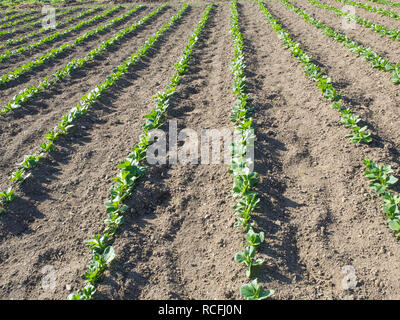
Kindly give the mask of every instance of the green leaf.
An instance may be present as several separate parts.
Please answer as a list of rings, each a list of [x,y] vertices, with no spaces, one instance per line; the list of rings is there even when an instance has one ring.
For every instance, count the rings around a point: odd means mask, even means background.
[[[111,245],[104,250],[103,257],[106,264],[108,265],[114,260],[115,256],[115,252],[113,247]]]
[[[257,279],[254,279],[249,283],[241,286],[240,291],[242,297],[246,300],[260,300],[265,299],[272,296],[275,293],[274,290],[263,290],[261,286],[257,283]]]
[[[238,263],[242,263],[246,261],[246,257],[244,253],[243,252],[240,252],[236,253],[235,257],[235,261]]]
[[[389,223],[388,222],[390,228],[394,231],[400,231],[400,220],[396,219],[392,219],[394,220],[390,220]]]

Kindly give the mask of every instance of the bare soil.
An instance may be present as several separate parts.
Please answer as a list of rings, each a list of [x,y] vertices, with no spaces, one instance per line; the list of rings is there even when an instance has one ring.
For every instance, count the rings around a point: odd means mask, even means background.
[[[6,43],[4,48],[2,48],[1,53],[3,53],[7,50],[14,50],[18,49],[21,45],[27,45],[38,41],[45,37],[57,32],[63,31],[72,26],[71,24],[67,24],[55,30],[51,29],[48,29],[44,32],[38,33],[32,37],[27,39],[20,43],[16,43],[12,44]],[[72,17],[76,16],[85,11],[84,9],[80,9],[82,10],[75,11],[64,16],[55,21],[63,23],[68,19]],[[89,19],[102,11],[100,10],[87,15],[85,17],[73,21],[73,24],[77,24],[85,19]],[[29,30],[26,34],[31,33],[33,30]],[[19,34],[18,36],[23,36],[23,34]]]
[[[255,169],[261,178],[257,188],[261,197],[261,205],[255,216],[255,229],[266,232],[266,240],[259,250],[266,263],[255,271],[260,283],[277,291],[273,299],[400,299],[398,279],[400,245],[386,223],[378,198],[370,190],[363,174],[362,160],[367,156],[377,162],[389,164],[399,173],[399,150],[398,123],[400,119],[398,88],[391,83],[389,74],[378,71],[276,1],[267,1],[265,5],[332,79],[343,94],[345,102],[357,112],[373,132],[374,143],[355,147],[345,136],[349,132],[339,122],[339,115],[322,96],[319,89],[305,76],[300,65],[283,46],[255,2],[244,2],[239,6],[240,22],[244,37],[248,85],[254,108],[253,115],[256,132]],[[84,286],[83,275],[91,256],[83,241],[102,230],[102,220],[106,218],[104,206],[118,164],[138,141],[144,116],[154,107],[152,95],[165,89],[190,35],[200,18],[206,5],[197,3],[159,42],[150,55],[133,68],[78,122],[69,135],[57,142],[57,149],[33,171],[33,175],[19,191],[20,196],[0,218],[0,299],[65,299],[69,293]],[[98,287],[96,299],[240,299],[239,287],[247,281],[242,267],[233,261],[234,254],[242,249],[243,231],[233,227],[232,175],[228,171],[228,165],[182,164],[151,165],[128,203],[130,209],[113,245],[116,251],[116,260],[106,272]],[[106,78],[114,68],[135,51],[179,9],[172,6],[84,69],[35,98],[29,105],[0,119],[0,189],[7,187],[7,174],[24,155],[33,151],[42,141],[42,135],[56,125],[60,116],[76,104],[81,96]],[[189,127],[199,133],[206,128],[234,130],[230,118],[233,103],[231,62],[232,43],[229,31],[230,3],[218,3],[196,47],[191,61],[168,111],[168,120],[177,121],[178,131]],[[358,26],[356,30],[343,32],[394,60],[400,52],[396,42],[382,38],[371,30]],[[56,66],[88,51],[112,35],[108,32],[75,52],[0,93],[3,103],[12,93],[54,71]],[[335,28],[340,28],[342,20],[330,12],[313,7],[305,0],[298,0],[294,3]],[[53,291],[42,286],[49,266],[56,271],[56,286]],[[354,268],[356,283],[354,291],[346,289],[344,268]],[[149,5],[147,9],[139,13],[119,28],[138,20],[156,7]]]

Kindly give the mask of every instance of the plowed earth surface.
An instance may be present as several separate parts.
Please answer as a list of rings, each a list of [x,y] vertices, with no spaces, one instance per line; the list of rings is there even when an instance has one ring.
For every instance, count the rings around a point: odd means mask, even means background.
[[[362,160],[367,156],[376,162],[390,164],[398,174],[400,102],[399,90],[390,80],[390,73],[382,73],[309,24],[278,1],[266,1],[265,5],[292,36],[314,59],[344,95],[345,99],[373,131],[374,141],[371,145],[354,146],[345,136],[349,131],[339,123],[339,117],[282,43],[254,2],[243,1],[239,6],[240,26],[244,37],[247,74],[257,140],[255,144],[255,170],[261,178],[257,186],[261,201],[254,219],[257,230],[265,232],[266,238],[259,255],[267,262],[256,270],[259,283],[276,291],[273,299],[400,299],[400,245],[388,227],[381,209],[381,201],[369,188],[363,173]],[[186,45],[205,8],[205,2],[194,3],[178,23],[165,33],[150,53],[116,83],[74,127],[68,135],[57,141],[55,150],[34,169],[31,176],[18,190],[19,196],[0,217],[0,299],[63,299],[84,285],[84,275],[90,256],[84,241],[102,230],[102,222],[106,217],[104,206],[119,162],[125,158],[138,141],[145,115],[155,107],[152,95],[165,90]],[[239,287],[246,282],[243,267],[234,261],[234,254],[242,249],[243,232],[233,226],[232,176],[228,171],[228,164],[152,164],[127,204],[130,208],[113,244],[117,257],[97,286],[96,299],[240,299]],[[58,123],[59,118],[79,102],[80,97],[102,82],[124,60],[135,51],[180,9],[180,5],[174,3],[86,66],[38,95],[20,109],[0,117],[0,191],[7,188],[9,174],[25,155],[34,152],[43,140],[43,136]],[[200,134],[202,129],[234,129],[230,116],[235,97],[232,91],[233,76],[230,68],[233,48],[229,30],[230,16],[229,2],[217,2],[194,50],[194,55],[171,103],[167,118],[177,124],[178,131],[189,128]],[[25,87],[34,85],[73,59],[82,57],[120,30],[138,21],[155,9],[159,4],[145,3],[145,7],[108,31],[101,33],[55,59],[0,88],[0,101],[2,106]],[[341,30],[342,20],[333,13],[313,6],[306,0],[292,2],[332,27],[396,63],[400,53],[400,44],[359,25],[353,30]],[[54,42],[0,64],[0,73],[4,74],[112,19],[129,10],[128,5],[104,19]],[[399,27],[398,21],[356,9],[356,14],[388,26]],[[346,289],[347,267],[354,268],[356,287],[351,290]],[[52,289],[43,285],[49,269],[56,271],[56,286]],[[341,9],[342,4],[334,0],[324,1]]]

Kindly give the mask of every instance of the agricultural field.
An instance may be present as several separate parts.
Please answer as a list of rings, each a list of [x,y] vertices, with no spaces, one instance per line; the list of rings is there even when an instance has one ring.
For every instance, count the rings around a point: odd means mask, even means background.
[[[277,0],[140,2],[128,1],[0,1],[0,271],[0,299],[142,300],[331,299],[339,300],[400,299],[400,193],[400,140],[398,133],[400,122],[400,0]]]

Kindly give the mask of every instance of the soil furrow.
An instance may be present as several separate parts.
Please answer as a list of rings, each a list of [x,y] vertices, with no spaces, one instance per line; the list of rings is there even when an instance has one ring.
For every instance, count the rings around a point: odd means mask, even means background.
[[[314,27],[309,25],[301,18],[278,3],[269,2],[268,6],[273,14],[278,16],[287,29],[312,56],[320,66],[321,70],[332,77],[335,87],[344,94],[344,100],[365,122],[375,134],[373,143],[371,147],[380,150],[382,161],[399,164],[398,156],[400,148],[400,139],[397,134],[400,117],[400,111],[398,107],[400,100],[397,86],[393,85],[388,74],[372,68],[369,63],[364,61],[350,52],[340,44],[322,34],[314,31]]]
[[[9,298],[40,299],[50,298],[65,299],[69,292],[65,289],[67,284],[72,286],[72,290],[82,287],[84,270],[89,259],[89,253],[83,242],[100,229],[104,218],[104,202],[111,184],[110,177],[117,172],[115,167],[136,143],[143,123],[143,115],[151,111],[153,106],[152,95],[166,87],[174,71],[174,65],[180,57],[188,39],[204,8],[193,7],[182,19],[180,23],[172,28],[163,38],[152,52],[148,58],[130,72],[93,107],[91,114],[84,117],[76,126],[70,136],[59,142],[57,151],[33,172],[34,179],[25,185],[25,196],[15,202],[9,215],[1,216],[1,264],[4,271],[0,279],[0,296]],[[41,285],[42,276],[41,271],[45,265],[54,266],[57,274],[57,285],[54,292],[50,290],[44,290]],[[173,15],[174,9],[168,11],[168,17]],[[34,255],[25,255],[22,251],[30,252]]]
[[[334,6],[342,10],[347,7],[354,11],[354,14],[358,16],[383,25],[391,29],[391,28],[400,29],[400,21],[396,19],[390,17],[384,16],[378,13],[368,11],[361,8],[356,7],[343,3],[333,0],[320,0],[323,2],[330,5],[330,6]],[[371,2],[367,3],[373,6],[377,6],[378,4]],[[361,26],[357,25],[357,29],[363,28]],[[389,8],[392,9],[394,8]]]
[[[381,4],[376,2],[364,0],[358,0],[355,2],[360,2],[370,6],[379,8],[387,10],[391,10],[397,13],[398,14],[400,14],[400,8],[398,7],[394,7],[389,5]],[[391,2],[395,2],[397,1],[393,1]],[[364,12],[364,9],[360,9],[363,10]],[[393,20],[395,20],[394,18]]]
[[[233,227],[233,199],[231,195],[232,180],[227,163],[213,164],[204,164],[201,157],[198,164],[182,163],[151,166],[144,182],[138,188],[130,204],[134,207],[134,214],[127,217],[121,233],[115,242],[115,248],[121,252],[121,257],[116,265],[99,288],[102,298],[133,299],[216,299],[239,298],[238,291],[240,284],[246,280],[243,268],[233,261],[234,254],[240,250],[243,234]],[[189,73],[185,75],[171,106],[168,119],[177,123],[178,132],[184,129],[192,129],[200,137],[202,129],[226,130],[232,134],[233,125],[230,121],[231,109],[234,99],[231,87],[233,82],[230,69],[232,47],[229,32],[229,24],[230,10],[228,5],[220,5],[210,19],[206,32],[195,50]],[[129,275],[124,271],[130,269]],[[170,130],[165,125],[164,130]]]
[[[0,36],[0,40],[6,40],[14,37],[15,36],[21,36],[28,33],[33,31],[37,31],[41,29],[42,28],[42,24],[38,24],[34,26],[28,27],[30,28],[23,29],[24,26],[32,23],[34,21],[30,21],[23,26],[16,26],[16,31],[13,33]],[[69,17],[73,15],[75,13],[71,13],[64,16],[65,17]],[[70,9],[69,7],[62,11],[64,11]],[[60,12],[59,10],[56,10],[56,14]],[[38,17],[41,18],[41,15]]]
[[[331,27],[338,32],[345,34],[351,39],[361,44],[366,48],[371,47],[377,54],[393,63],[400,63],[400,42],[391,39],[387,37],[383,37],[372,30],[355,23],[355,29],[344,27],[343,29],[343,20],[347,22],[347,20],[337,16],[334,12],[313,6],[306,0],[297,0],[292,3],[297,7],[306,11],[314,17],[320,20],[325,24]],[[318,29],[314,27],[314,33],[321,33]],[[385,76],[390,78],[390,73],[383,73]]]
[[[29,45],[35,42],[39,41],[43,38],[48,37],[48,36],[57,32],[61,32],[78,23],[87,19],[89,19],[97,15],[102,12],[102,10],[98,10],[87,15],[82,18],[73,21],[56,29],[49,29],[42,33],[38,33],[31,37],[21,42],[8,44],[6,41],[4,49],[2,49],[2,53],[5,53],[5,50],[11,50],[9,51],[15,50],[20,47],[24,45]],[[56,20],[56,23],[60,22],[62,23],[73,16],[77,16],[87,10],[83,8],[82,10],[76,11],[72,13],[62,17],[62,19]],[[33,31],[29,31],[29,33]]]
[[[392,84],[389,74],[377,70],[276,1],[266,1],[265,5],[324,72],[333,79],[333,84],[343,95],[344,104],[362,118],[373,134],[373,142],[368,145],[353,145],[345,136],[349,131],[340,122],[339,114],[323,96],[320,89],[305,75],[301,65],[284,46],[255,2],[243,2],[239,6],[240,22],[245,44],[246,79],[253,109],[252,114],[256,134],[254,171],[259,173],[260,180],[256,187],[261,201],[253,217],[255,232],[264,231],[266,238],[257,255],[266,261],[252,273],[264,288],[276,290],[273,299],[400,299],[398,276],[400,245],[387,225],[380,200],[369,187],[369,182],[364,178],[362,161],[366,156],[379,163],[391,164],[397,177],[400,172],[400,139],[397,133],[400,116],[398,87]],[[189,67],[170,103],[167,121],[161,129],[166,133],[167,147],[172,147],[168,134],[177,123],[179,152],[198,143],[197,163],[170,163],[148,164],[149,169],[127,202],[129,209],[112,245],[116,251],[116,259],[106,271],[97,288],[96,299],[240,299],[239,287],[247,281],[244,266],[234,262],[234,254],[243,249],[244,232],[234,227],[232,188],[233,178],[228,171],[229,163],[207,164],[200,150],[202,129],[215,129],[212,138],[232,134],[231,109],[235,99],[232,89],[230,17],[229,3],[219,3],[214,9],[189,62]],[[7,212],[0,215],[0,297],[4,299],[65,299],[69,293],[83,287],[90,253],[84,241],[102,230],[106,216],[104,204],[119,164],[137,143],[146,115],[155,107],[153,96],[166,88],[191,34],[206,5],[196,3],[160,40],[147,56],[131,69],[93,105],[88,114],[77,120],[68,135],[56,141],[56,151],[49,153],[32,172],[32,176],[18,190],[20,197],[7,206]],[[7,175],[24,156],[36,150],[44,134],[59,122],[59,118],[79,102],[80,98],[111,74],[113,69],[137,49],[180,9],[172,6],[70,77],[58,82],[50,89],[40,94],[20,109],[0,118],[0,191],[8,186]],[[342,20],[329,11],[313,7],[305,0],[296,0],[295,4],[334,28],[396,62],[400,52],[396,43],[358,25],[355,30],[342,30]],[[156,8],[151,5],[125,22],[18,82],[14,89],[6,89],[9,98],[28,84],[33,85],[72,59],[81,57],[119,30],[139,20]],[[396,20],[356,9],[356,15],[397,27]],[[340,8],[342,4],[328,0],[323,0]],[[2,90],[0,94],[3,103],[8,101]],[[130,9],[125,8],[112,16],[117,16]]]
[[[106,17],[99,20],[89,25],[84,26],[78,30],[72,32],[51,42],[17,55],[11,57],[0,65],[1,69],[0,70],[1,75],[11,72],[15,69],[33,60],[54,49],[59,48],[62,44],[73,43],[75,39],[96,28],[99,26],[104,24],[127,11],[126,9],[122,8],[119,10],[115,11]],[[89,44],[97,40],[97,36],[86,40],[82,43],[62,54],[63,57],[68,57],[75,52],[81,47]],[[10,82],[8,85],[1,86],[0,89],[1,98],[8,94],[6,88],[14,87],[18,80]],[[29,75],[37,76],[36,68],[22,77],[25,82],[27,78],[30,79]],[[40,69],[44,69],[50,65],[57,63],[56,60],[60,61],[60,57],[47,63]],[[97,12],[97,15],[101,14],[105,11]],[[135,18],[135,14],[133,14],[130,19]],[[90,19],[90,17],[85,19],[86,20]]]
[[[397,257],[400,253],[400,247],[387,227],[377,197],[371,200],[368,185],[362,175],[361,161],[366,154],[380,160],[382,155],[380,150],[367,147],[355,147],[344,136],[348,131],[338,124],[338,114],[330,108],[318,89],[304,74],[299,64],[282,45],[276,34],[255,5],[243,6],[246,45],[248,52],[249,81],[252,85],[251,93],[255,100],[254,114],[257,139],[255,171],[261,174],[259,189],[263,196],[261,214],[257,221],[259,229],[263,228],[266,233],[266,248],[262,250],[269,262],[260,280],[268,288],[277,289],[277,299],[367,299],[398,298],[398,286],[396,281]],[[351,291],[343,281],[347,274],[342,274],[342,268],[348,265],[355,269],[356,287]],[[285,17],[286,11],[276,9],[269,2],[267,7],[281,18]],[[321,43],[315,33],[308,33],[315,44]],[[283,20],[288,26],[291,21],[301,24],[293,18]],[[295,30],[287,30],[295,33],[299,30],[310,31],[302,27]]]
[[[86,40],[82,43],[74,47],[67,50],[54,59],[45,63],[22,75],[18,78],[2,86],[0,92],[0,104],[3,106],[11,100],[18,93],[28,86],[35,86],[47,76],[49,77],[60,68],[74,59],[78,59],[85,56],[89,52],[100,45],[104,41],[109,39],[119,31],[137,22],[157,7],[150,7],[136,12],[131,15],[121,22],[113,26],[106,31],[101,32]],[[91,30],[121,15],[129,10],[125,11],[119,11],[116,16],[106,20],[102,20],[97,26],[92,26]],[[72,39],[74,40],[80,36],[76,36]],[[24,62],[25,63],[31,61],[30,59]],[[55,47],[58,47],[62,44],[60,43]]]
[[[0,26],[1,25],[5,23],[13,22],[17,20],[18,20],[38,14],[37,12],[33,12],[23,16],[18,16],[11,18],[8,19],[8,20],[0,22]],[[15,15],[16,14],[18,13],[13,13],[11,16]],[[2,27],[1,29],[3,29]]]
[[[15,24],[16,20],[22,20],[26,18],[32,19],[33,20],[25,21],[21,21],[17,24],[11,26],[3,27],[0,28],[1,31],[5,31],[10,30],[14,28],[23,28],[24,26],[32,23],[35,22],[41,18],[41,12],[36,12],[23,17],[20,17],[14,21],[8,21],[4,23],[14,22]],[[3,23],[0,24],[1,26]]]
[[[112,73],[112,70],[142,45],[148,37],[155,33],[169,18],[173,13],[175,9],[167,9],[144,26],[138,29],[121,41],[89,63],[82,69],[76,72],[71,76],[59,82],[46,91],[36,97],[28,104],[23,106],[21,109],[6,115],[0,118],[0,140],[3,141],[2,145],[8,148],[8,152],[0,155],[0,166],[4,173],[0,179],[4,183],[5,176],[13,167],[16,162],[23,158],[24,154],[30,154],[37,149],[43,139],[43,135],[56,126],[59,122],[60,117],[79,102],[80,97],[106,78]],[[108,39],[113,35],[108,35]]]

